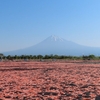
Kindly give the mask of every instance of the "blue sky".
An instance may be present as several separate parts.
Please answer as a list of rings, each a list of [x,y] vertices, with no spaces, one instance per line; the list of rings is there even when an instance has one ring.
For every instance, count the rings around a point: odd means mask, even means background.
[[[100,0],[0,0],[0,52],[8,51],[23,48],[28,47],[36,44],[43,40],[51,35],[56,35],[65,39],[68,40],[75,42],[79,44],[96,47],[100,47]]]

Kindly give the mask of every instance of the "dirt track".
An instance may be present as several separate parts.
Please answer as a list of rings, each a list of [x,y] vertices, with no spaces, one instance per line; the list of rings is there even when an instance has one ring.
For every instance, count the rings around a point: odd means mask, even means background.
[[[94,98],[98,95],[100,95],[100,64],[98,63],[81,63],[55,62],[0,62],[0,100],[95,100]]]

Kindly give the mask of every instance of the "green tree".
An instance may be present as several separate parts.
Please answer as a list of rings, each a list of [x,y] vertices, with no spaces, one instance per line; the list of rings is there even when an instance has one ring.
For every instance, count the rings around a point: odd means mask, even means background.
[[[91,61],[92,58],[92,60],[96,58],[94,54],[93,56],[92,54],[88,56]]]
[[[42,55],[38,55],[37,57],[38,59],[42,59],[44,57]]]
[[[1,60],[4,56],[1,52],[0,54],[0,58]]]

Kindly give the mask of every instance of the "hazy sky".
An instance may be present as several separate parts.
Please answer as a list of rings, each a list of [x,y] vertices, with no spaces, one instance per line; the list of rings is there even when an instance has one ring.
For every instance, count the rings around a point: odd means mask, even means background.
[[[28,47],[40,42],[51,35],[56,35],[63,38],[83,45],[100,47],[100,0],[0,0],[0,52],[18,49]]]

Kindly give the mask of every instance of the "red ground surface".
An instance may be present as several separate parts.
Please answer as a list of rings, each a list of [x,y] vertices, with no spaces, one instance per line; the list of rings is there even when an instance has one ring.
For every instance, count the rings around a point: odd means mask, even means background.
[[[61,62],[57,62],[59,61],[53,62],[38,62],[34,61],[36,62],[0,62],[0,100],[97,100],[94,98],[98,95],[100,95],[100,63],[82,62],[73,62],[65,62],[67,61]]]

